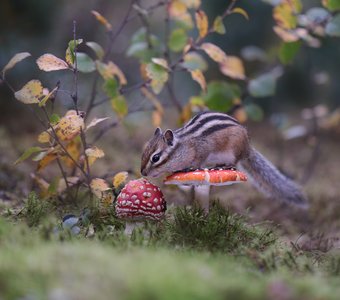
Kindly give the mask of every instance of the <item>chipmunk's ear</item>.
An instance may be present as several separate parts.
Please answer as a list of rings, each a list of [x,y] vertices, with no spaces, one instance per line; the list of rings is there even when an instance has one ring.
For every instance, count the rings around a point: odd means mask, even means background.
[[[168,129],[169,130],[166,130],[164,134],[164,138],[166,142],[169,146],[172,146],[173,145],[174,135],[172,130]]]
[[[154,134],[156,136],[160,135],[161,134],[162,134],[161,128],[158,127],[155,131]]]

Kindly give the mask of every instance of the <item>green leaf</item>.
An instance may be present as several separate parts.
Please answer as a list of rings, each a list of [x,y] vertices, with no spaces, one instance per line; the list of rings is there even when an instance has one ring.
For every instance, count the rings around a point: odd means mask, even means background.
[[[322,2],[323,6],[324,6],[331,11],[335,11],[340,9],[340,0],[322,0]]]
[[[163,87],[165,82],[167,82],[169,75],[168,76],[168,71],[163,67],[157,64],[153,63],[149,63],[146,67],[146,71],[147,75],[151,80],[151,86],[154,92],[154,93],[159,94],[161,91]]]
[[[222,17],[221,16],[217,16],[214,21],[213,26],[213,30],[216,32],[220,34],[225,34],[226,32],[225,26],[224,26]]]
[[[161,52],[160,43],[159,39],[154,35],[150,34],[152,35],[147,36],[147,32],[145,28],[140,28],[133,36],[129,47],[127,50],[127,56],[129,56],[137,58],[144,62],[148,62],[150,61],[152,57],[156,57],[160,56]],[[149,42],[150,42],[151,46],[150,48]]]
[[[94,51],[97,57],[97,58],[101,60],[104,56],[104,51],[102,47],[98,43],[94,42],[86,42],[86,45]]]
[[[50,123],[53,125],[57,124],[59,122],[60,118],[61,117],[57,114],[52,114],[50,117]]]
[[[275,69],[267,73],[263,74],[256,78],[250,81],[248,85],[248,90],[251,96],[256,97],[267,97],[272,96],[275,94],[276,88],[276,84],[277,80],[282,74],[282,69],[280,68],[275,68]]]
[[[336,37],[340,37],[340,14],[338,14],[330,20],[327,24],[325,28],[325,33],[330,36]]]
[[[279,50],[279,58],[282,64],[287,64],[291,63],[294,59],[301,46],[301,42],[299,41],[295,41],[297,42],[286,43],[282,43],[282,44]]]
[[[15,165],[20,163],[25,160],[29,158],[32,154],[43,151],[44,150],[40,147],[32,147],[26,150],[25,151],[14,163]]]
[[[196,52],[190,52],[186,54],[183,59],[184,61],[185,62],[181,63],[181,66],[191,71],[198,69],[202,71],[206,71],[208,67],[207,63],[203,57],[199,54]]]
[[[206,106],[210,109],[215,111],[226,112],[230,110],[233,106],[235,101],[237,101],[241,96],[241,91],[238,85],[220,81],[213,81],[208,84],[206,94],[203,94],[202,97],[204,101]]]
[[[128,108],[126,100],[124,96],[122,94],[111,99],[111,104],[114,111],[115,111],[119,118],[122,118],[126,116],[128,112]]]
[[[95,71],[96,69],[96,67],[94,61],[86,54],[77,52],[77,69],[81,72],[85,73],[89,73]]]
[[[119,85],[116,79],[114,78],[109,78],[111,79],[107,79],[104,83],[104,90],[108,97],[111,98],[117,97],[119,94]]]
[[[82,39],[78,39],[75,41],[73,40],[69,41],[67,50],[66,51],[65,57],[66,61],[69,65],[73,66],[75,59],[75,55],[74,51],[76,46],[80,45],[83,41]]]
[[[179,52],[183,50],[183,49],[187,43],[188,39],[187,33],[182,29],[176,29],[171,32],[168,42],[168,45],[171,50],[175,52]]]
[[[13,56],[3,69],[2,72],[3,73],[3,77],[5,77],[5,72],[12,68],[18,63],[28,57],[32,55],[31,54],[27,52],[20,52],[22,53],[18,53]]]

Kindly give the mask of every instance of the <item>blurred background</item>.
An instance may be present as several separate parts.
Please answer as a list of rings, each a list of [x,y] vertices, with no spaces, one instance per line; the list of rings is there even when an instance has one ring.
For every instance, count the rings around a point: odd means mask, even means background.
[[[333,209],[324,213],[320,223],[336,212],[333,205],[340,209],[337,182],[340,177],[338,156],[339,146],[338,115],[333,115],[340,103],[340,38],[320,36],[320,47],[312,47],[304,42],[291,63],[282,65],[278,54],[283,41],[274,33],[273,5],[280,1],[251,1],[239,0],[236,5],[243,8],[249,15],[249,21],[239,14],[230,15],[225,21],[226,35],[213,33],[206,39],[221,47],[227,54],[242,57],[248,80],[270,71],[280,64],[280,75],[276,84],[276,92],[271,96],[253,97],[247,90],[248,81],[238,82],[241,91],[242,105],[246,107],[247,117],[243,120],[249,129],[254,144],[288,175],[301,183],[316,206],[312,208],[315,212],[326,203],[332,202]],[[73,39],[73,20],[77,21],[77,37],[87,41],[95,41],[104,47],[109,43],[107,33],[93,16],[91,10],[99,11],[112,25],[113,29],[119,27],[130,5],[130,1],[112,1],[102,0],[80,1],[2,0],[0,6],[0,63],[1,69],[15,53],[27,51],[33,55],[13,68],[5,77],[17,91],[27,82],[34,78],[41,80],[44,85],[52,87],[60,80],[62,90],[72,90],[73,75],[60,72],[45,73],[40,71],[34,61],[43,53],[51,53],[63,59],[69,41]],[[31,187],[27,182],[27,174],[35,169],[28,161],[13,170],[12,162],[28,147],[36,143],[36,136],[41,130],[38,120],[23,104],[15,100],[11,91],[5,84],[0,84],[0,112],[1,188],[11,190],[20,186],[25,194]],[[122,124],[107,131],[98,145],[105,149],[106,157],[94,167],[99,174],[124,170],[138,174],[142,147],[154,130],[151,117],[152,104],[138,91],[133,91],[126,96],[130,112]],[[128,86],[133,86],[141,81],[138,59],[127,55],[133,34],[145,24],[137,17],[128,22],[113,44],[110,59],[120,66],[127,78]],[[187,74],[179,72],[174,79],[173,89],[181,106],[185,106],[191,97],[200,94],[199,86]],[[169,93],[165,90],[158,97],[165,109],[162,124],[162,128],[179,126],[180,115],[169,99]],[[89,101],[94,74],[79,73],[79,110],[85,110]],[[165,29],[164,21],[165,9],[162,5],[147,16],[151,33],[157,35],[162,42]],[[236,189],[233,204],[240,211],[250,206],[256,211],[257,195],[253,196],[251,188],[246,198],[243,190]],[[211,21],[225,10],[230,1],[212,0],[202,2],[202,7]],[[209,60],[209,68],[205,74],[207,81],[218,80],[232,82],[220,72],[217,65]],[[92,111],[92,116],[116,118],[108,102]],[[57,105],[63,113],[73,105],[69,96],[59,92]],[[303,1],[303,13],[314,7],[321,7],[320,1]],[[146,0],[139,2],[141,8],[151,7],[160,1]],[[93,54],[85,45],[80,45],[78,50],[86,52],[93,58]],[[262,206],[262,212],[254,215],[262,219],[268,212]],[[44,171],[47,177],[55,171],[51,168]],[[169,195],[176,198],[177,194],[169,190]],[[223,197],[219,189],[215,197]],[[330,126],[328,121],[331,117],[335,120]],[[100,89],[97,99],[104,95]]]

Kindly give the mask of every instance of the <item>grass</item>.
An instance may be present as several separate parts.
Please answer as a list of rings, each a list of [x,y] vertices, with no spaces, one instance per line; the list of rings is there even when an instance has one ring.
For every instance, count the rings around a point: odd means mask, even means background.
[[[52,207],[47,206],[32,193],[21,213],[0,218],[0,299],[190,299],[337,299],[340,292],[339,280],[340,270],[340,255],[336,253],[325,254],[302,250],[296,245],[283,242],[270,224],[250,225],[246,217],[226,211],[215,203],[208,217],[198,208],[171,208],[166,219],[163,223],[145,223],[144,228],[136,229],[130,239],[123,234],[123,224],[110,212],[102,216],[98,212],[87,215],[80,224],[81,233],[75,237],[67,230],[63,230],[58,217],[51,217]],[[89,234],[89,228],[94,228],[94,233]]]

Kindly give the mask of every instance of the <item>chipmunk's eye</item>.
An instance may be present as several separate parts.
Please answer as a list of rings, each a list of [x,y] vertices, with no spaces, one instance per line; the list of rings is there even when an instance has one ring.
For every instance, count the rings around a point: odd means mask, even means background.
[[[153,157],[151,159],[153,163],[157,163],[155,162],[159,161],[160,157],[160,153],[153,155]]]

